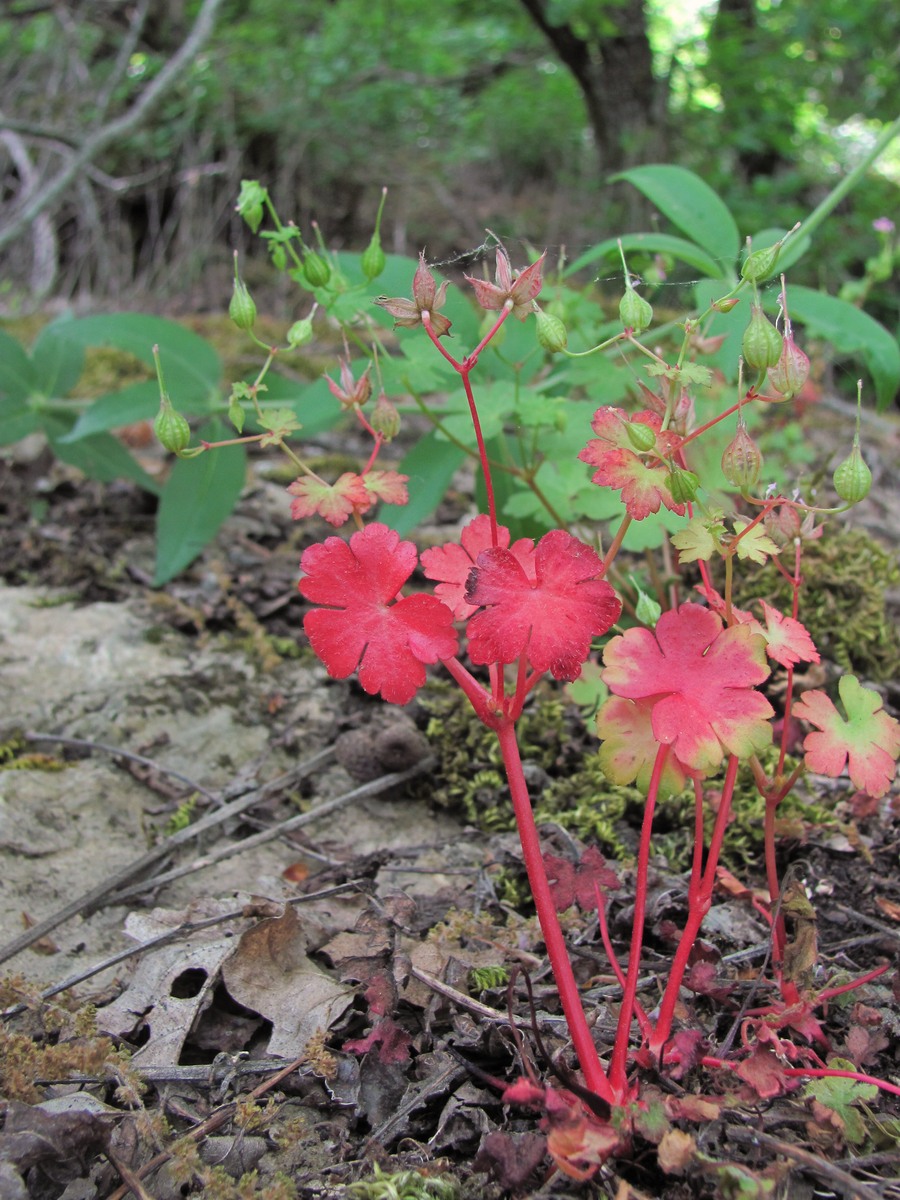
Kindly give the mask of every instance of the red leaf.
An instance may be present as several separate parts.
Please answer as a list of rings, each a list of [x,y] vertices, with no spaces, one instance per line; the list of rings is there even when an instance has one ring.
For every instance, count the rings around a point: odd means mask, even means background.
[[[819,663],[820,657],[806,628],[798,621],[785,615],[761,599],[766,625],[765,635],[767,642],[767,655],[785,667],[802,662]]]
[[[593,550],[561,530],[552,530],[541,539],[535,550],[535,579],[530,579],[515,554],[502,548],[483,551],[470,575],[465,598],[468,603],[487,607],[469,620],[469,656],[474,664],[511,663],[525,652],[532,667],[539,672],[550,670],[556,679],[571,681],[579,675],[593,638],[608,631],[621,612],[621,604],[608,582],[597,578],[602,562]]]
[[[603,679],[614,693],[631,699],[654,698],[651,724],[658,743],[671,745],[680,762],[692,770],[707,771],[717,768],[726,752],[745,757],[770,745],[772,706],[754,687],[768,676],[763,639],[743,624],[724,629],[718,615],[696,604],[686,603],[661,615],[654,632],[637,627],[614,639],[605,647]]]
[[[364,514],[374,501],[362,478],[358,474],[346,472],[333,484],[329,485],[313,476],[304,476],[294,481],[286,490],[295,498],[291,504],[291,517],[296,520],[318,514],[335,527],[341,527],[354,511]]]
[[[304,619],[304,628],[312,646],[332,677],[345,678],[358,668],[360,684],[369,694],[380,693],[389,703],[406,704],[425,682],[425,664],[453,657],[458,647],[450,610],[435,597],[420,595],[394,600],[417,565],[417,552],[413,543],[401,541],[397,533],[378,523],[354,534],[348,543],[334,536],[305,550],[300,564],[305,576],[298,586],[307,601],[334,607],[313,609]]]
[[[605,858],[596,847],[589,847],[583,854],[577,867],[571,861],[549,854],[543,854],[543,860],[551,886],[551,893],[557,911],[562,912],[576,902],[583,911],[591,911],[597,907],[596,888],[602,893],[609,890],[617,890],[621,884],[616,874],[606,866]]]
[[[480,553],[492,547],[490,518],[481,513],[468,523],[461,532],[460,543],[449,543],[425,550],[420,557],[423,570],[428,579],[439,581],[435,589],[435,595],[450,607],[456,620],[465,620],[476,611],[476,606],[465,602],[465,592],[468,578]],[[528,538],[517,540],[510,549],[530,579],[534,580],[534,542]],[[507,528],[498,525],[498,546],[503,549],[509,547],[510,534]]]
[[[658,414],[646,411],[629,416],[623,410],[610,406],[597,409],[591,425],[598,437],[590,440],[578,456],[580,460],[596,467],[592,482],[602,486],[620,489],[626,509],[634,519],[639,520],[659,511],[661,505],[680,515],[684,514],[685,506],[674,501],[667,485],[667,478],[670,469],[662,459],[671,456],[681,439],[671,432],[660,433],[662,420]],[[627,434],[629,425],[645,427],[656,436],[650,451],[639,452]]]
[[[363,1038],[346,1041],[341,1049],[356,1054],[364,1054],[377,1047],[379,1060],[385,1064],[405,1062],[408,1058],[411,1044],[411,1036],[390,1017],[385,1017]]]
[[[788,1078],[785,1074],[785,1069],[770,1045],[757,1045],[749,1056],[740,1063],[736,1069],[736,1073],[749,1084],[760,1098],[765,1099],[779,1095],[783,1089]]]

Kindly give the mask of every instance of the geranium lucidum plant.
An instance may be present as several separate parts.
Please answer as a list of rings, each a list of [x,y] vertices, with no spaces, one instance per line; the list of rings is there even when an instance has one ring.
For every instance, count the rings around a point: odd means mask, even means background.
[[[318,515],[338,529],[350,521],[355,531],[309,547],[302,556],[300,592],[311,605],[303,624],[313,648],[336,679],[357,675],[363,689],[392,703],[408,704],[437,665],[450,674],[499,744],[533,897],[580,1073],[561,1088],[525,1078],[505,1090],[505,1099],[541,1107],[549,1130],[548,1147],[559,1168],[580,1179],[626,1147],[642,1110],[640,1068],[682,1073],[701,1064],[733,1071],[761,1097],[826,1071],[816,1053],[827,1040],[815,1011],[850,983],[814,988],[812,967],[788,943],[784,917],[793,897],[783,889],[775,854],[776,810],[805,772],[842,775],[877,799],[888,793],[900,744],[900,726],[882,709],[880,697],[848,675],[839,682],[843,715],[823,691],[794,697],[795,667],[818,661],[818,653],[800,618],[803,543],[822,534],[817,515],[846,509],[864,497],[871,482],[856,433],[850,454],[833,475],[839,505],[824,510],[760,485],[763,461],[744,414],[789,400],[803,389],[810,364],[794,340],[782,277],[779,323],[768,321],[757,293],[774,269],[786,237],[747,255],[740,272],[683,324],[684,339],[667,358],[651,338],[652,311],[626,266],[620,329],[603,341],[572,351],[562,321],[541,309],[545,256],[517,272],[499,247],[494,280],[468,279],[485,317],[473,350],[456,357],[446,291],[420,255],[409,296],[376,300],[407,339],[424,338],[459,381],[471,430],[434,418],[449,443],[470,443],[479,464],[486,510],[468,521],[457,540],[423,551],[372,516],[376,503],[406,504],[408,475],[376,466],[382,445],[397,433],[397,409],[380,387],[385,351],[374,340],[374,362],[355,372],[346,353],[327,391],[373,440],[367,463],[329,483],[285,443],[300,422],[293,410],[267,407],[260,399],[274,347],[253,384],[235,386],[230,412],[241,441],[280,446],[299,471],[289,490],[294,517]],[[647,795],[635,870],[634,914],[628,963],[619,965],[607,928],[605,903],[618,882],[592,849],[576,867],[543,854],[517,742],[517,724],[539,680],[574,681],[597,650],[609,696],[596,714],[601,766],[614,785],[636,784]],[[497,422],[487,437],[473,381],[511,316],[536,325],[536,346],[571,363],[607,349],[627,358],[640,399],[633,410],[611,403],[598,406],[571,447],[571,463],[506,456],[504,464],[551,529],[514,540],[498,512],[495,488]],[[727,1058],[703,1057],[701,1031],[677,1026],[676,1011],[686,973],[697,991],[713,985],[691,955],[720,876],[719,859],[741,763],[748,764],[764,803],[768,903],[755,902],[773,931],[771,1002],[744,1014],[739,1045]],[[694,791],[694,851],[687,891],[687,912],[659,1002],[648,1012],[638,988],[656,800],[687,786]],[[613,1046],[599,1048],[585,1012],[557,914],[573,901],[598,911],[601,939],[623,994]],[[255,230],[267,205],[276,227],[269,235],[271,255],[340,320],[348,292],[336,264],[304,247],[294,226],[282,226],[260,185],[246,185],[239,205]],[[656,597],[619,595],[609,580],[631,528],[672,521],[670,579],[659,578]],[[708,326],[750,294],[735,401],[701,420],[695,414],[714,377],[698,357],[719,352],[722,340]],[[790,613],[761,600],[751,611],[733,603],[739,564],[770,560],[792,585]],[[739,499],[725,512],[719,475],[710,485],[707,447],[725,430],[720,472]],[[525,428],[540,428],[554,402],[540,393],[514,411]],[[620,514],[605,544],[586,512],[595,510],[589,492]],[[385,267],[377,230],[361,264],[369,282]],[[787,757],[800,720],[811,726],[796,766]],[[779,715],[762,689],[774,671],[785,699]],[[289,334],[289,342],[309,340],[313,309]],[[263,433],[241,434],[246,405]],[[417,570],[434,586],[431,595],[410,584]],[[704,834],[712,796],[715,800],[711,835]],[[685,569],[699,573],[700,585],[689,587]],[[375,410],[363,411],[377,386]],[[570,500],[584,496],[583,513]]]
[[[727,520],[700,495],[701,480],[690,468],[690,443],[749,402],[779,399],[760,391],[766,370],[735,406],[701,429],[691,429],[690,389],[706,377],[681,354],[674,367],[649,351],[628,325],[613,339],[652,359],[663,388],[641,388],[653,407],[631,414],[612,406],[597,410],[581,459],[593,468],[596,485],[621,492],[626,516],[605,553],[563,528],[513,542],[497,515],[492,480],[472,379],[480,357],[507,319],[537,313],[544,256],[516,275],[500,249],[495,283],[471,280],[479,304],[497,317],[471,353],[457,359],[443,342],[451,325],[437,310],[445,296],[421,259],[413,281],[413,298],[378,300],[403,329],[420,327],[459,378],[467,399],[489,510],[466,524],[458,540],[417,554],[414,545],[378,523],[309,548],[302,557],[300,591],[314,606],[303,621],[311,644],[334,677],[357,674],[364,689],[403,704],[424,684],[426,666],[440,662],[464,691],[476,715],[498,738],[534,900],[584,1084],[574,1093],[542,1088],[532,1079],[507,1090],[506,1098],[540,1105],[553,1131],[549,1146],[560,1168],[581,1176],[628,1142],[630,1121],[622,1116],[641,1100],[631,1072],[634,1063],[684,1064],[697,1045],[672,1036],[676,1001],[703,918],[709,909],[740,761],[752,763],[771,816],[803,768],[783,778],[784,753],[774,779],[767,778],[758,757],[772,745],[774,708],[761,690],[774,664],[788,674],[788,695],[796,665],[819,657],[796,612],[784,615],[762,600],[761,621],[732,603],[734,562],[779,555],[770,531],[787,512],[806,517],[806,506],[781,496],[753,497],[755,447],[740,418],[736,446],[726,453],[750,511]],[[516,741],[516,725],[528,697],[541,677],[572,682],[598,641],[605,640],[603,678],[611,694],[598,713],[602,766],[617,784],[636,780],[648,792],[636,871],[635,913],[628,967],[618,966],[605,930],[604,874],[585,864],[601,918],[604,940],[624,990],[619,1025],[608,1063],[603,1062],[584,1012],[557,915],[569,892],[559,884],[558,860],[543,856]],[[696,794],[696,847],[688,894],[688,918],[675,952],[662,1001],[652,1017],[639,1003],[638,986],[654,808],[661,788],[675,790],[691,780]],[[840,683],[846,721],[823,692],[808,693],[792,714],[816,727],[805,739],[806,768],[837,776],[849,760],[853,784],[881,796],[888,788],[900,742],[897,723],[880,709],[879,697],[848,676]],[[700,563],[704,601],[678,602],[655,621],[608,637],[621,615],[622,602],[606,578],[628,526],[662,510],[683,516],[682,561]],[[815,993],[804,994],[783,974],[784,924],[773,918],[775,972],[781,983],[782,1001],[769,1009],[799,1031],[818,1036]],[[711,842],[704,847],[704,783],[723,773]],[[772,822],[766,821],[772,912],[779,902]],[[417,565],[434,585],[434,595],[402,593]],[[713,587],[707,563],[714,555],[725,559],[725,596]],[[765,350],[774,369],[782,353],[782,336],[772,327],[779,344]],[[631,1048],[631,1024],[636,1016],[642,1044]],[[796,537],[795,591],[799,595],[800,540]]]

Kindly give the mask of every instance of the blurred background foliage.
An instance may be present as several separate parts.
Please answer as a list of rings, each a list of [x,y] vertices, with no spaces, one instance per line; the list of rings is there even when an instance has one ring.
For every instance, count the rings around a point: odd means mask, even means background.
[[[449,0],[425,7],[410,0],[321,0],[284,5],[280,0],[218,0],[210,34],[143,118],[104,141],[110,122],[122,119],[177,55],[208,0],[6,0],[0,24],[0,304],[8,314],[53,297],[85,304],[183,310],[221,307],[230,292],[231,250],[258,256],[246,269],[249,282],[265,282],[267,263],[233,210],[241,178],[258,178],[268,187],[279,211],[308,231],[315,220],[330,247],[360,249],[367,243],[383,184],[390,188],[383,230],[386,248],[453,264],[481,246],[488,228],[517,251],[522,243],[566,249],[570,259],[609,235],[646,227],[655,217],[634,189],[608,182],[621,169],[643,162],[677,162],[700,173],[734,211],[743,233],[801,220],[900,111],[900,7],[875,0],[573,0]],[[900,146],[896,142],[867,181],[846,200],[793,278],[834,291],[859,275],[880,244],[872,220],[897,216],[900,184]],[[21,214],[79,154],[85,159],[61,194],[23,227]],[[866,298],[870,311],[896,329],[898,304],[888,279]]]

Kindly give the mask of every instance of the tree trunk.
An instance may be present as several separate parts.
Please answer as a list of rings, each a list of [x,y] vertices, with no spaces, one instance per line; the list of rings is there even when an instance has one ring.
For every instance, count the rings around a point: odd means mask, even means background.
[[[597,152],[600,170],[605,175],[640,163],[661,159],[665,154],[665,117],[661,85],[655,80],[643,0],[625,0],[607,7],[590,0],[585,6],[585,16],[577,33],[574,25],[549,23],[547,0],[519,0],[576,81],[582,93]]]

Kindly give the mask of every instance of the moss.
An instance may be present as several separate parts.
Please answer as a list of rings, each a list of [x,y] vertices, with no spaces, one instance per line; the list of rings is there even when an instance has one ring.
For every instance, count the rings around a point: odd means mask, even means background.
[[[900,583],[900,566],[890,552],[871,536],[861,530],[845,530],[835,533],[826,532],[821,539],[804,545],[799,617],[809,631],[821,654],[849,670],[876,681],[889,681],[900,675],[900,633],[886,606],[886,592]],[[735,603],[746,608],[761,597],[783,611],[790,611],[791,587],[771,563],[763,567],[743,571],[735,592]]]

